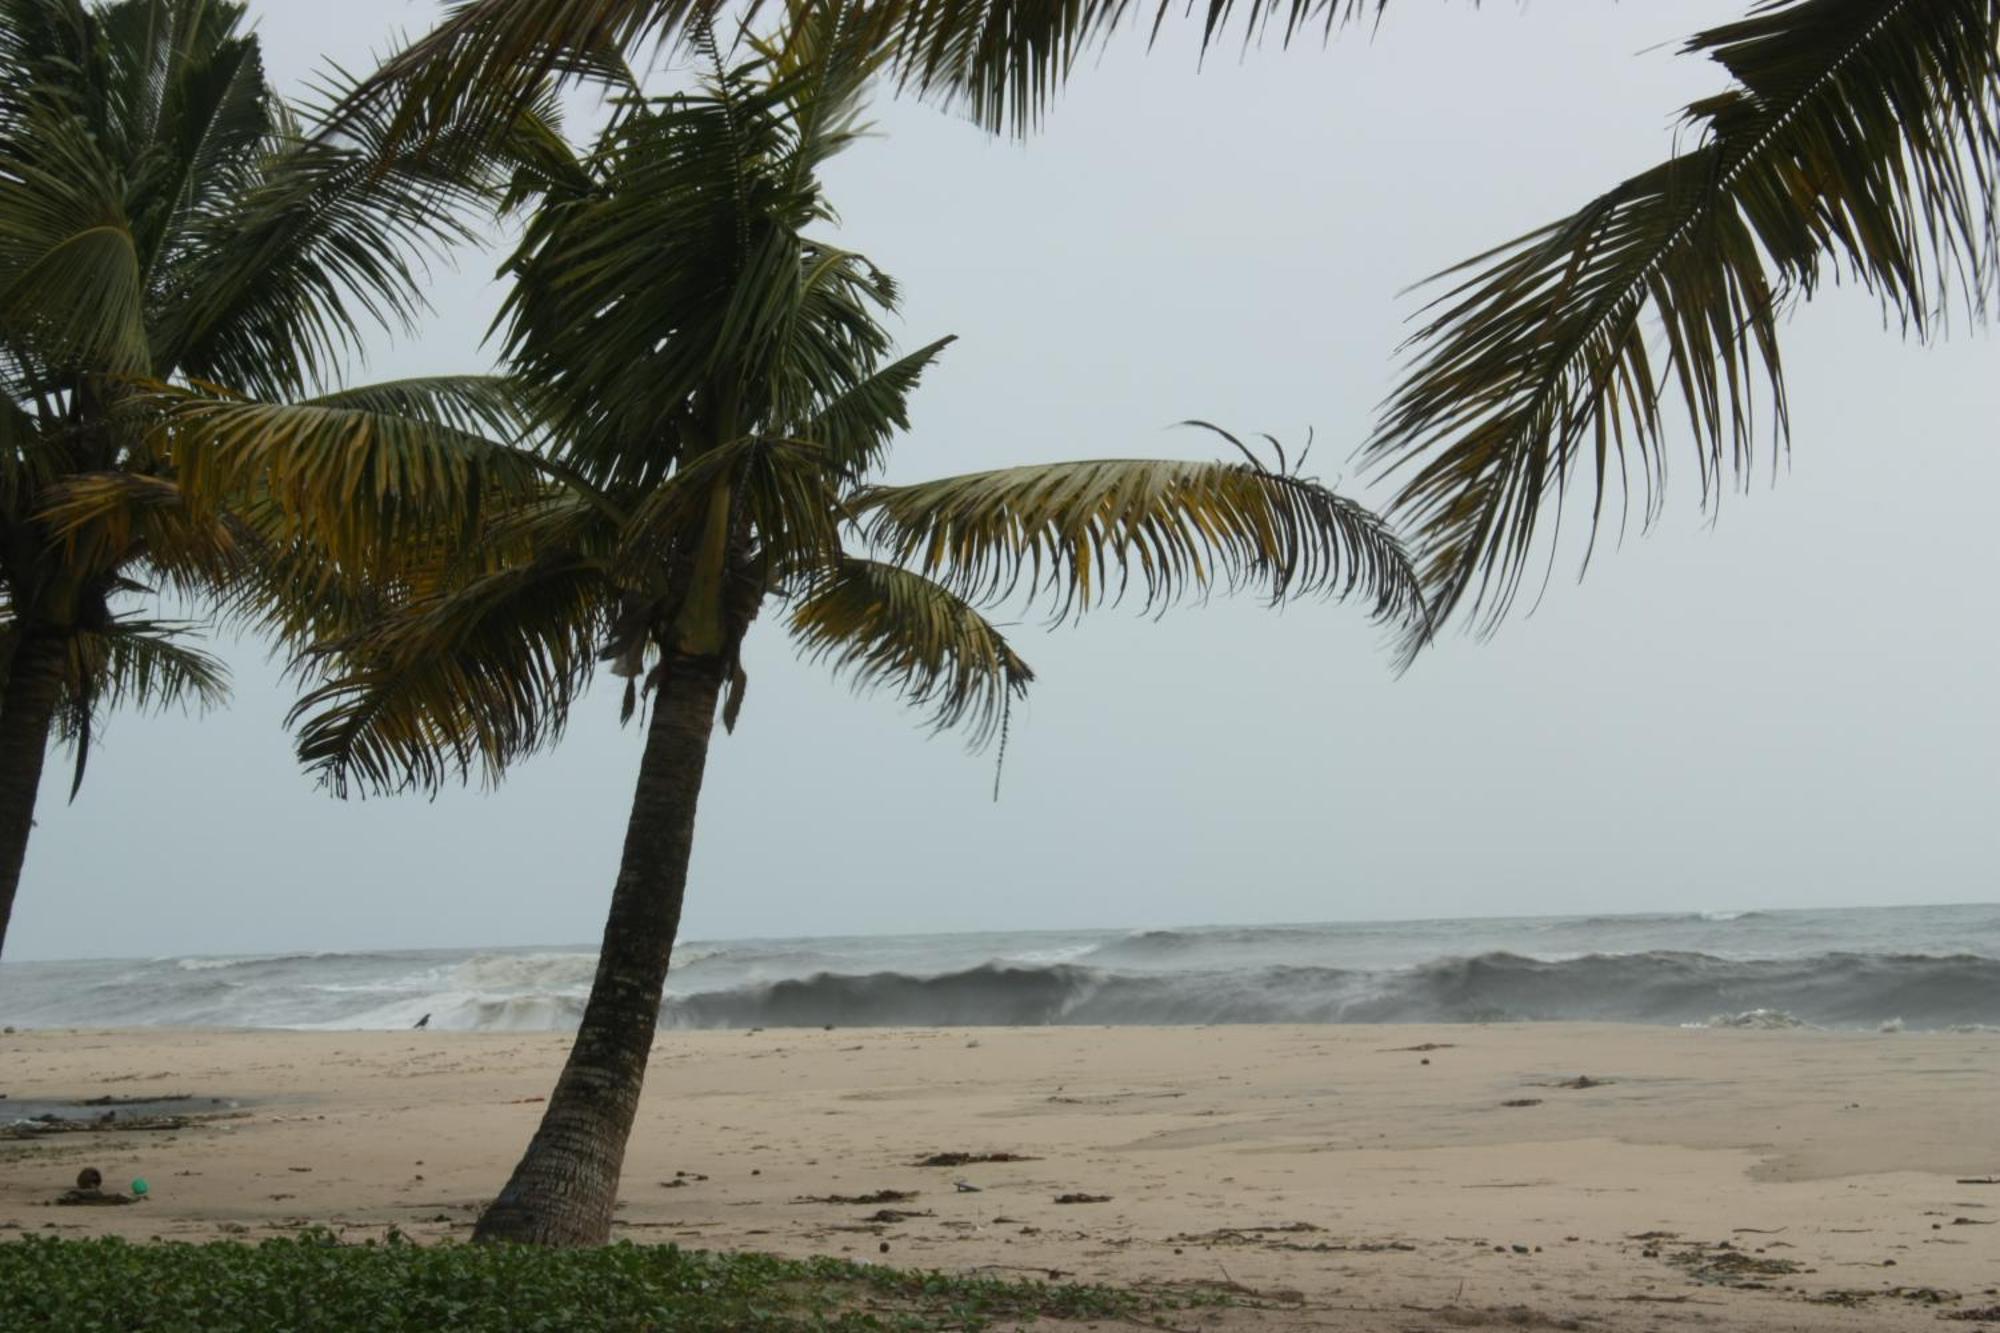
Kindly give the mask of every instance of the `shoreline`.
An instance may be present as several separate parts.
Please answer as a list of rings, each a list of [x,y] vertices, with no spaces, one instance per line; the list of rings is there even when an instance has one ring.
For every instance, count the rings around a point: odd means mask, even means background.
[[[657,1242],[1127,1283],[1205,1280],[1298,1297],[1298,1327],[1379,1328],[1383,1310],[1526,1310],[1586,1327],[1744,1329],[1936,1328],[1937,1312],[2000,1302],[2000,1185],[1957,1184],[2000,1173],[2000,1034],[1853,1033],[1547,1024],[1290,1027],[671,1030],[659,1036],[626,1167],[618,1237]],[[0,1143],[0,1228],[66,1235],[257,1238],[324,1224],[358,1239],[397,1230],[423,1241],[459,1237],[523,1148],[571,1038],[566,1034],[159,1029],[27,1030],[0,1037],[0,1091],[13,1101],[182,1095],[240,1100],[235,1116],[171,1131],[75,1133]],[[153,1192],[136,1208],[46,1207],[84,1164],[101,1167],[110,1186],[144,1174]],[[1012,1153],[1022,1160],[938,1167],[915,1163],[935,1153]],[[1342,1324],[1340,1306],[1367,1307],[1374,1322]],[[1962,1296],[1940,1307],[1910,1292]]]

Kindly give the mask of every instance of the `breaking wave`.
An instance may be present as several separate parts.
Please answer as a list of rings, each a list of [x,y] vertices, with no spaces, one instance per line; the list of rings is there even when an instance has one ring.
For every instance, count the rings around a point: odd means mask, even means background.
[[[682,1027],[1344,1023],[1546,1021],[1611,1021],[1747,1027],[1876,1027],[1893,1017],[1911,1028],[1938,1029],[2000,1021],[2000,960],[1974,956],[1897,956],[1835,954],[1803,959],[1736,961],[1689,953],[1601,955],[1550,961],[1497,952],[1384,972],[1286,966],[1229,972],[1134,974],[1070,965],[1030,968],[991,965],[936,976],[835,974],[673,997],[663,1006],[663,1022]]]
[[[2000,1029],[2000,913],[1991,903],[1928,908],[1691,912],[1581,917],[687,942],[676,948],[661,1017],[666,1027],[1117,1025],[1516,1021],[1604,1021],[1735,1028],[1986,1031]],[[577,1024],[596,969],[593,950],[570,948],[289,953],[231,957],[0,964],[0,1022],[31,1027],[183,1026],[396,1029],[421,1021],[440,1029],[557,1030]]]

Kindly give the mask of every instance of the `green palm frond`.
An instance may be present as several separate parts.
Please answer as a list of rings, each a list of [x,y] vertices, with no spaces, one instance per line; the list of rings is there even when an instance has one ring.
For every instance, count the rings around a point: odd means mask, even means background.
[[[877,470],[894,436],[909,429],[908,401],[925,372],[956,338],[948,335],[878,369],[825,400],[797,430],[799,436],[825,446],[840,473],[859,478]]]
[[[55,372],[85,365],[118,373],[145,373],[152,366],[145,315],[146,284],[137,240],[118,189],[119,174],[87,127],[53,107],[35,102],[0,139],[0,334]]]
[[[228,697],[228,670],[217,658],[176,641],[193,630],[189,625],[132,618],[114,618],[94,629],[80,629],[68,635],[62,675],[63,692],[56,716],[56,738],[74,754],[70,798],[73,802],[84,780],[100,711],[126,707],[155,712],[175,707],[205,711],[221,705]]]
[[[1236,33],[1246,43],[1269,37],[1287,43],[1305,34],[1323,38],[1338,27],[1380,16],[1388,0],[1204,0],[1181,9],[1167,0],[1149,6],[1114,0],[879,0],[858,11],[873,40],[889,50],[904,85],[928,97],[967,108],[984,126],[1031,129],[1080,59],[1126,28],[1143,26],[1153,34],[1180,12],[1199,19],[1204,49]],[[503,117],[551,79],[592,78],[614,53],[654,42],[688,37],[705,24],[753,20],[763,4],[753,3],[747,16],[706,0],[462,0],[441,26],[391,61],[361,90],[361,103],[394,102],[411,125]]]
[[[304,695],[291,713],[301,760],[336,792],[436,790],[451,780],[469,780],[475,769],[492,782],[512,763],[559,739],[571,704],[591,674],[616,604],[616,590],[594,561],[552,556],[408,602],[353,639],[328,646],[310,666],[325,673],[326,682]]]
[[[928,711],[928,723],[936,732],[965,725],[970,746],[981,749],[1003,731],[1013,699],[1023,697],[1034,673],[995,626],[949,588],[897,566],[850,557],[805,582],[795,596],[788,627],[809,660],[830,665],[837,678],[846,679],[856,691],[888,690],[912,706]]]
[[[1189,595],[1261,586],[1274,603],[1310,595],[1362,596],[1376,617],[1419,629],[1425,621],[1424,603],[1413,571],[1394,535],[1373,513],[1310,480],[1248,464],[1159,460],[1103,460],[1018,467],[910,485],[866,489],[853,502],[867,535],[893,558],[979,603],[1050,593],[1056,620],[1123,598],[1136,578],[1147,609],[1161,609]]]
[[[88,675],[96,681],[96,701],[107,710],[127,707],[148,711],[182,708],[203,712],[224,705],[229,695],[229,672],[224,662],[179,641],[200,628],[190,624],[118,617],[105,630],[79,633],[74,640],[75,679]]]
[[[894,304],[894,284],[859,255],[805,239],[801,230],[830,216],[811,169],[854,136],[847,108],[822,105],[842,84],[809,97],[773,78],[763,57],[711,74],[703,88],[686,96],[628,104],[587,162],[593,189],[559,188],[531,215],[508,269],[515,280],[503,309],[509,354],[521,376],[546,388],[567,461],[597,485],[648,484],[668,472],[679,457],[755,431],[782,434],[872,373],[891,345],[874,317]],[[634,439],[656,442],[651,450],[633,451]]]
[[[391,146],[381,121],[354,116],[337,137],[284,121],[260,157],[255,181],[193,220],[177,261],[163,277],[172,297],[160,303],[156,340],[161,359],[186,373],[261,397],[295,397],[335,378],[369,323],[395,330],[410,330],[424,309],[425,266],[474,237],[472,222],[498,198],[508,126],[460,131],[422,146]]]
[[[1367,450],[1375,465],[1404,477],[1391,513],[1416,535],[1422,571],[1440,617],[1465,607],[1489,630],[1512,604],[1537,553],[1538,518],[1574,490],[1590,495],[1593,533],[1617,490],[1621,513],[1636,495],[1645,519],[1657,510],[1671,425],[1659,401],[1677,399],[1692,437],[1705,501],[1751,468],[1761,413],[1781,440],[1786,421],[1776,324],[1784,303],[1843,273],[1859,279],[1919,334],[1958,293],[1978,310],[1994,277],[2000,136],[2000,5],[1993,0],[1765,0],[1746,20],[1698,35],[1687,49],[1717,59],[1735,79],[1729,91],[1688,108],[1700,145],[1602,195],[1577,213],[1461,266],[1412,342],[1415,358]]]

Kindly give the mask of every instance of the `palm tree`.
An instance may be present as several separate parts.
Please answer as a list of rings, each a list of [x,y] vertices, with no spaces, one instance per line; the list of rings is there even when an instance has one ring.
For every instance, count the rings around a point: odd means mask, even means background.
[[[300,701],[301,755],[336,789],[398,790],[499,773],[556,738],[599,661],[625,680],[624,714],[651,713],[594,983],[571,1054],[527,1152],[475,1231],[477,1238],[556,1245],[605,1240],[681,913],[697,806],[715,715],[732,727],[744,696],[744,633],[766,604],[777,604],[800,648],[863,687],[883,687],[928,710],[934,727],[964,726],[975,744],[1005,737],[1009,708],[1033,673],[982,607],[1015,593],[1066,618],[1131,592],[1152,608],[1216,588],[1259,587],[1275,602],[1311,595],[1361,595],[1380,619],[1419,624],[1423,604],[1400,546],[1375,516],[1308,479],[1276,449],[1275,464],[1112,459],[1014,468],[911,485],[873,484],[914,389],[949,338],[897,356],[880,321],[896,302],[895,284],[865,258],[810,234],[832,218],[817,170],[856,136],[859,97],[884,56],[872,32],[841,5],[798,3],[781,37],[727,59],[704,37],[711,71],[693,92],[654,101],[630,96],[587,156],[547,151],[523,174],[516,198],[532,203],[504,314],[511,363],[540,412],[550,486],[486,520],[477,541],[442,545],[400,573],[393,608],[375,625],[323,647],[327,682]]]
[[[1785,305],[1843,271],[1873,289],[1908,330],[1927,334],[1954,301],[1983,317],[1996,267],[1995,180],[2000,177],[2000,0],[1748,0],[1744,19],[1691,37],[1685,50],[1720,62],[1733,86],[1686,109],[1698,144],[1555,222],[1458,267],[1411,345],[1416,361],[1364,449],[1377,468],[1404,478],[1389,513],[1410,525],[1438,619],[1463,609],[1484,629],[1507,610],[1535,557],[1538,513],[1572,488],[1591,493],[1593,533],[1611,488],[1635,487],[1649,516],[1662,474],[1662,397],[1679,397],[1695,440],[1705,495],[1749,466],[1760,413],[1782,442],[1786,421],[1777,332]],[[710,0],[463,0],[446,23],[377,72],[355,107],[397,106],[392,134],[506,114],[546,78],[590,77],[612,52],[683,35],[720,9]],[[885,33],[902,87],[965,107],[984,125],[1026,133],[1083,56],[1126,26],[1147,21],[1156,35],[1175,9],[1109,0],[872,0],[866,11]],[[1204,48],[1228,35],[1286,43],[1382,16],[1390,0],[1198,0],[1183,17],[1200,20]]]
[[[337,137],[309,132],[270,90],[241,5],[205,0],[0,0],[0,945],[4,945],[51,734],[72,744],[80,783],[99,712],[118,705],[214,704],[225,691],[221,665],[183,640],[189,627],[138,610],[148,595],[221,604],[253,620],[306,633],[344,577],[339,566],[307,559],[301,542],[327,540],[352,555],[399,522],[399,469],[456,456],[481,486],[495,469],[476,455],[475,432],[511,428],[504,398],[483,380],[434,381],[323,393],[368,319],[398,325],[419,311],[417,255],[461,237],[451,210],[477,201],[478,155],[434,142],[424,156],[384,151],[383,125],[351,117]],[[217,384],[289,407],[230,402]]]
[[[1404,478],[1390,509],[1419,540],[1421,567],[1439,620],[1460,609],[1487,630],[1505,613],[1534,565],[1556,554],[1537,520],[1573,491],[1588,495],[1591,533],[1614,501],[1622,519],[1636,496],[1642,524],[1657,512],[1674,426],[1691,435],[1704,501],[1749,476],[1763,431],[1783,442],[1787,411],[1778,336],[1782,312],[1842,275],[1873,291],[1908,332],[1928,336],[1955,305],[1983,316],[2000,268],[2000,0],[1785,0],[1760,5],[1749,19],[1695,35],[1685,50],[1721,63],[1733,86],[1686,109],[1694,145],[1549,224],[1452,269],[1412,343],[1412,362],[1367,449],[1375,465]]]

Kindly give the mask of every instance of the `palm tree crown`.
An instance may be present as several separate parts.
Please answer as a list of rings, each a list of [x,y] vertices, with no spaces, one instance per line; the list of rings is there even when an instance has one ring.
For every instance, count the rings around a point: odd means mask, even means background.
[[[333,785],[392,790],[481,774],[489,780],[560,733],[569,706],[601,660],[627,679],[630,710],[672,657],[719,657],[729,670],[728,722],[741,695],[741,638],[767,597],[779,599],[800,647],[867,685],[888,685],[986,740],[1032,673],[981,608],[1012,594],[1049,597],[1058,618],[1135,589],[1150,606],[1216,587],[1258,586],[1272,597],[1361,593],[1381,619],[1420,624],[1423,602],[1396,540],[1370,512],[1298,475],[1260,463],[1103,460],[1022,467],[899,487],[874,483],[920,378],[951,338],[897,356],[880,319],[896,305],[896,284],[865,257],[811,234],[833,220],[817,168],[857,137],[860,96],[886,57],[875,35],[843,6],[798,4],[783,42],[757,44],[734,66],[710,48],[714,71],[699,90],[664,98],[629,96],[591,152],[578,158],[548,142],[517,180],[516,200],[532,203],[503,315],[511,364],[542,428],[549,485],[491,520],[470,550],[442,548],[388,617],[326,648],[330,680],[299,704],[303,754]]]
[[[299,557],[313,515],[337,529],[359,484],[395,494],[379,455],[347,446],[399,430],[449,449],[439,423],[464,422],[466,393],[451,383],[300,398],[327,389],[367,323],[404,323],[420,309],[416,255],[463,235],[453,210],[478,198],[475,156],[450,150],[421,155],[383,151],[382,126],[351,117],[337,136],[308,129],[269,87],[242,5],[205,0],[0,0],[0,683],[0,942],[4,936],[50,729],[74,744],[79,782],[96,715],[111,704],[214,703],[224,691],[220,664],[180,641],[184,628],[137,612],[135,599],[157,592],[230,603],[256,618],[303,616],[310,590],[331,585],[335,572]],[[288,403],[252,454],[217,453],[218,431],[182,432],[180,409],[194,388],[248,440],[237,393]]]

